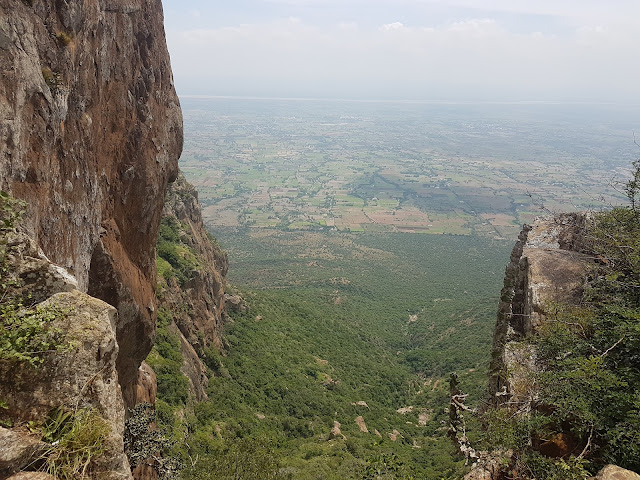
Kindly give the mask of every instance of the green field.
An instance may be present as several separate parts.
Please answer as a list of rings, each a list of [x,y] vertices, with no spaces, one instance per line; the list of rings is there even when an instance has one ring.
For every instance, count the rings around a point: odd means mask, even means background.
[[[580,209],[598,209],[621,200],[609,181],[621,177],[635,155],[632,133],[636,112],[585,106],[535,105],[450,105],[221,99],[184,99],[183,103],[186,135],[181,167],[190,181],[198,188],[207,224],[213,228],[245,226],[286,230],[319,230],[470,234],[513,239],[522,225],[542,213]]]

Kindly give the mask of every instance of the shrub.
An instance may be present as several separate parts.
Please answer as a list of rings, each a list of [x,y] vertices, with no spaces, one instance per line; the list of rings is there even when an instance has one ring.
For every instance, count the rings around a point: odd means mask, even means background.
[[[45,354],[68,349],[71,345],[64,342],[64,331],[52,326],[53,321],[65,313],[54,307],[44,307],[24,308],[21,300],[12,296],[12,288],[19,286],[19,282],[12,277],[6,260],[9,249],[7,242],[7,233],[17,226],[25,210],[25,203],[12,197],[5,192],[0,192],[0,360],[11,363],[26,363],[34,367],[42,363]]]
[[[147,403],[140,403],[130,410],[130,418],[125,422],[124,443],[126,452],[132,469],[144,463],[153,467],[161,479],[165,480],[176,478],[181,467],[180,463],[173,457],[168,454],[174,443],[168,439],[164,431],[156,428],[152,425],[156,422],[156,412],[154,406]]]
[[[72,39],[70,35],[63,31],[62,31],[58,33],[57,32],[56,38],[60,46],[68,46],[70,43]]]

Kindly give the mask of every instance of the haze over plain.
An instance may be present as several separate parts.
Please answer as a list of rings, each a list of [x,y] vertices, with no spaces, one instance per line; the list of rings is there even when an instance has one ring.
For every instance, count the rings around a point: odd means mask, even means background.
[[[163,0],[167,35],[178,93],[183,95],[336,98],[390,100],[443,101],[520,101],[637,103],[635,82],[640,73],[640,64],[635,60],[640,39],[640,3],[632,0],[545,0],[537,1],[483,0],[241,0],[230,2],[196,0]]]

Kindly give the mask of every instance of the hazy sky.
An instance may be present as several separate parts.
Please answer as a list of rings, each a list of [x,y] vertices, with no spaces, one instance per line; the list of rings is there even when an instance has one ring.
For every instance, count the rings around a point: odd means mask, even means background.
[[[163,0],[167,36],[178,94],[247,96],[419,100],[440,101],[570,101],[639,103],[640,96],[640,0],[224,0]]]

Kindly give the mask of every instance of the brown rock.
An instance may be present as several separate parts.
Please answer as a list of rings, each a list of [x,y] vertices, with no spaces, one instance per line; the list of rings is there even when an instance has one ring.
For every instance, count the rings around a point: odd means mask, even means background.
[[[182,288],[173,282],[163,285],[161,304],[171,310],[176,324],[184,336],[197,352],[202,354],[205,347],[212,345],[222,349],[221,335],[224,323],[224,298],[225,278],[228,268],[227,256],[208,234],[202,220],[201,209],[195,188],[187,182],[183,175],[179,174],[177,180],[172,184],[167,192],[163,216],[172,218],[178,221],[182,228],[180,237],[183,244],[194,252],[198,259],[199,265],[198,269],[192,273],[192,277]]]
[[[223,350],[222,333],[225,321],[224,298],[225,278],[228,268],[227,256],[208,234],[202,220],[201,209],[195,188],[187,182],[183,175],[179,174],[177,180],[172,184],[167,192],[163,216],[180,223],[180,241],[198,257],[198,269],[193,271],[190,279],[181,288],[174,279],[161,279],[160,307],[168,309],[171,313],[175,327],[175,333],[179,333],[181,340],[181,349],[184,362],[182,371],[189,379],[190,395],[199,401],[207,399],[206,389],[208,382],[207,369],[200,359],[205,353],[205,349],[209,347]]]
[[[534,447],[542,454],[548,457],[557,458],[563,458],[567,457],[571,454],[579,454],[584,445],[579,444],[572,435],[566,433],[560,432],[549,436],[551,437],[538,445],[534,438]]]
[[[207,376],[207,368],[203,363],[192,346],[177,328],[174,324],[175,332],[179,337],[181,345],[181,350],[183,361],[181,372],[186,376],[189,381],[189,393],[198,401],[205,401],[208,397],[206,391],[209,380]]]
[[[354,421],[358,426],[361,432],[366,433],[368,433],[369,432],[364,419],[362,416],[357,416]]]
[[[154,249],[166,185],[177,175],[177,162],[182,146],[182,122],[165,43],[161,0],[123,0],[68,2],[27,2],[0,0],[0,188],[27,202],[26,228],[47,257],[77,278],[78,288],[118,308],[117,336],[120,347],[118,362],[119,380],[124,387],[135,384],[138,367],[150,350],[155,327],[155,272]],[[62,31],[72,39],[68,45],[61,44],[55,36]]]
[[[47,445],[36,437],[25,432],[7,429],[0,427],[0,478],[4,474],[16,472],[29,465],[43,453]]]
[[[139,369],[138,380],[136,386],[136,398],[139,403],[144,403],[155,404],[157,391],[157,382],[156,375],[152,368],[145,362],[142,363]]]
[[[596,475],[595,480],[640,480],[640,475],[629,470],[624,469],[614,465],[607,465]]]

